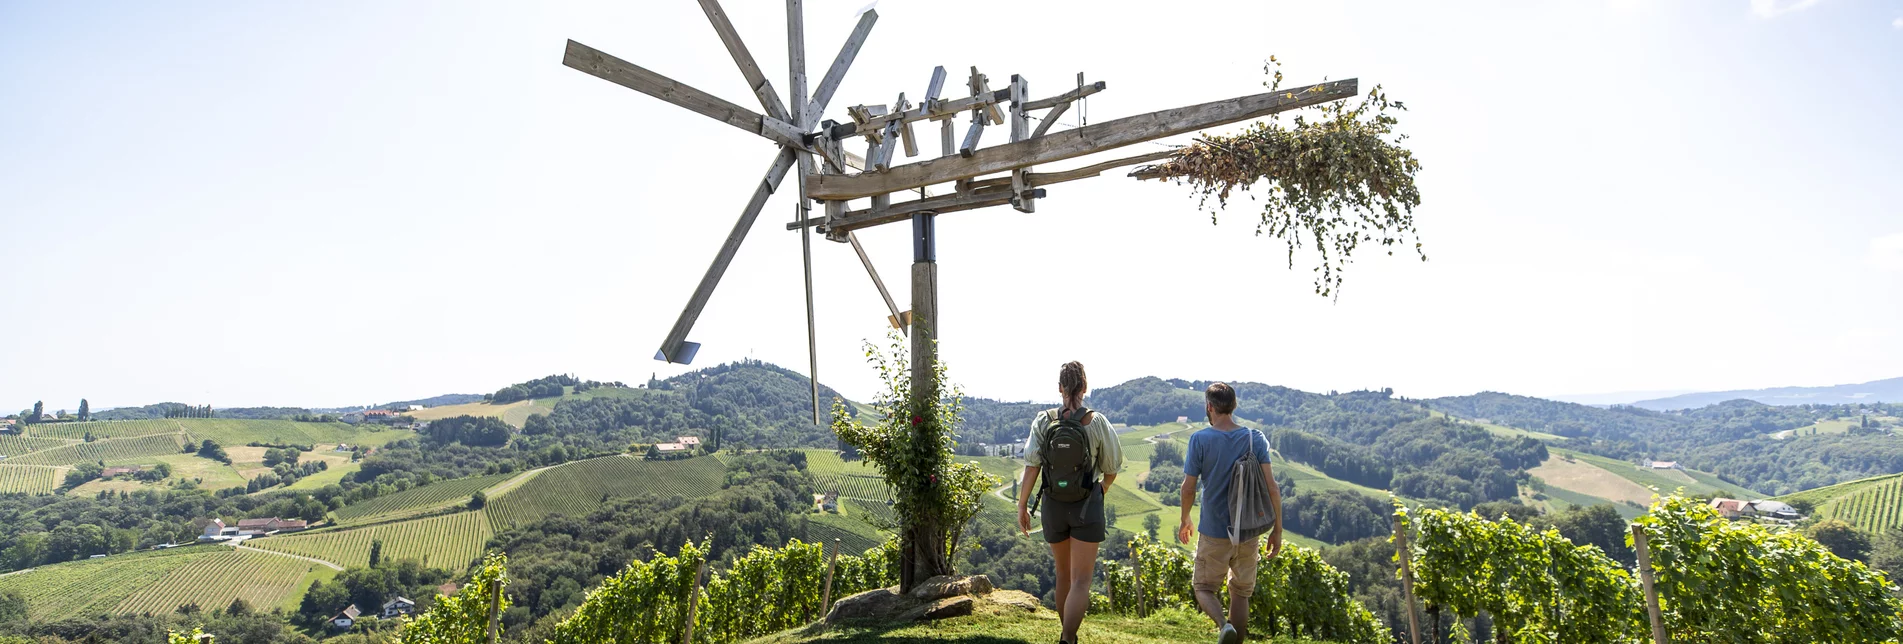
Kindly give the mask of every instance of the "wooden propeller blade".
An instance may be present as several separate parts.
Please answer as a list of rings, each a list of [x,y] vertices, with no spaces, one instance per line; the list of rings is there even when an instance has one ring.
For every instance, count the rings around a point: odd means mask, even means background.
[[[685,340],[720,280],[768,199],[776,190],[796,161],[797,153],[789,148],[782,148],[717,253],[715,258],[692,294],[689,301],[663,342],[658,359],[683,364],[692,357],[684,354]]]
[[[806,106],[797,126],[808,129],[817,123],[848,69],[854,61],[878,18],[877,11],[867,10],[861,17],[814,92],[811,100]]]
[[[772,88],[717,0],[699,0],[700,4],[718,35],[740,69],[750,88],[759,99],[767,114],[782,121],[788,121],[788,113],[785,106]]]

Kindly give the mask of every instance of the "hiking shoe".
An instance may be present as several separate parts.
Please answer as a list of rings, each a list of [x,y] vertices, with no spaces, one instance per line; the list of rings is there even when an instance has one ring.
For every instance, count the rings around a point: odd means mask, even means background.
[[[1225,624],[1221,628],[1219,634],[1218,644],[1242,644],[1243,639],[1241,635],[1232,624]]]

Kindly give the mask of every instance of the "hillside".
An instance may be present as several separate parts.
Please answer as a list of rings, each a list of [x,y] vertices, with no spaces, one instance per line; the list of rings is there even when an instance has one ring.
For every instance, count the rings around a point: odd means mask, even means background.
[[[212,545],[137,553],[51,565],[0,577],[0,591],[16,591],[27,599],[30,618],[47,621],[106,613],[167,613],[182,606],[223,607],[238,597],[259,608],[292,607],[301,590],[313,579],[328,578],[333,572],[328,568],[289,557]]]
[[[138,482],[129,478],[110,481],[95,480],[70,490],[74,495],[91,495],[107,490],[127,492],[186,484],[213,490],[245,486],[248,480],[273,471],[263,464],[266,448],[246,446],[255,443],[316,448],[304,454],[304,462],[324,461],[328,468],[304,487],[335,481],[355,469],[348,453],[331,450],[338,444],[377,446],[412,436],[412,432],[372,425],[354,426],[338,423],[310,423],[285,420],[179,418],[114,421],[65,422],[28,425],[22,434],[0,435],[0,493],[17,492],[40,494],[55,492],[74,469],[85,463],[152,468],[163,464],[172,474],[159,480]],[[208,439],[224,447],[232,462],[227,464],[192,454],[187,448],[200,445]]]
[[[1821,518],[1842,520],[1869,532],[1879,533],[1896,528],[1903,528],[1903,473],[1873,477],[1805,491],[1778,497],[1781,501],[1811,503],[1815,508],[1815,515]]]
[[[1892,402],[1903,402],[1903,377],[1853,384],[1807,387],[1783,387],[1763,389],[1692,393],[1633,402],[1630,406],[1660,411],[1699,408],[1732,400],[1743,399],[1769,405],[1835,405]]]

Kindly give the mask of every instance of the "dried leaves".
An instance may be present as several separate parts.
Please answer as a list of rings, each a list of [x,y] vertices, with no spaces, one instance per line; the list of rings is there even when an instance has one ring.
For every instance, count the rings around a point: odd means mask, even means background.
[[[1291,269],[1296,250],[1312,243],[1320,257],[1315,284],[1317,294],[1337,297],[1346,265],[1360,244],[1375,242],[1388,247],[1413,241],[1415,253],[1425,260],[1411,211],[1421,200],[1414,178],[1421,166],[1410,151],[1399,145],[1407,137],[1393,134],[1397,120],[1389,111],[1405,111],[1404,103],[1389,100],[1378,85],[1359,104],[1335,103],[1317,107],[1319,118],[1294,117],[1292,126],[1284,127],[1274,116],[1235,135],[1202,137],[1168,161],[1140,168],[1131,176],[1174,180],[1195,187],[1214,224],[1217,210],[1224,209],[1235,191],[1261,190],[1251,198],[1264,202],[1256,232],[1285,240]],[[1263,85],[1278,90],[1281,80],[1279,64],[1272,56],[1264,71],[1274,77]]]

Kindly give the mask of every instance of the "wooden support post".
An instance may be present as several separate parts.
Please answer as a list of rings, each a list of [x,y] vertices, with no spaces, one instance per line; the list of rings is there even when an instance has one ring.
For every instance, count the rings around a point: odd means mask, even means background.
[[[1029,118],[1025,106],[1028,99],[1028,83],[1021,75],[1013,75],[1010,90],[1012,103],[1010,124],[1011,142],[1017,142],[1028,138],[1030,133]],[[1012,169],[1010,176],[1013,196],[1011,202],[1014,208],[1021,212],[1028,213],[1035,213],[1035,197],[1030,194],[1030,185],[1026,179],[1030,166]]]
[[[823,587],[823,596],[821,614],[822,618],[830,613],[831,599],[831,589],[836,562],[841,545],[841,539],[835,538],[833,545],[833,549],[828,561],[827,570]]]
[[[502,578],[497,578],[490,589],[488,612],[487,639],[488,644],[497,644],[499,635],[500,602],[502,590]]]
[[[1644,594],[1654,644],[1668,644],[1669,640],[1663,625],[1660,604],[1655,588],[1655,580],[1650,558],[1648,537],[1640,525],[1634,524],[1630,526],[1634,541],[1634,546],[1640,578]]]
[[[1419,619],[1416,612],[1411,567],[1411,550],[1408,545],[1405,527],[1401,519],[1396,517],[1393,523],[1393,531],[1399,560],[1408,620],[1410,640],[1411,644],[1420,644],[1420,632]]]
[[[962,144],[959,150],[960,157],[970,157],[976,152],[985,124],[985,118],[980,114],[974,114]]]
[[[954,143],[955,135],[955,125],[953,119],[946,119],[941,122],[941,156],[951,156],[956,148]]]
[[[802,226],[800,237],[803,266],[803,279],[809,352],[809,382],[814,426],[822,425],[822,407],[819,397],[819,378],[817,370],[816,328],[811,247],[811,226]],[[813,155],[796,153],[802,171],[800,192],[796,197],[796,213],[799,220],[804,223],[809,220],[812,201],[805,196],[804,183],[814,169]]]
[[[848,230],[846,234],[850,244],[866,269],[882,299],[887,306],[894,324],[904,333],[909,333],[909,329],[903,324],[907,317],[897,307],[872,262],[854,233]]]
[[[696,574],[688,602],[688,610],[684,629],[683,644],[692,644],[694,625],[697,618],[698,600],[706,566],[704,558],[697,566]]]
[[[1033,138],[1044,136],[1057,122],[1060,116],[1068,110],[1070,103],[1060,103],[1049,111],[1042,119],[1030,136]]]

